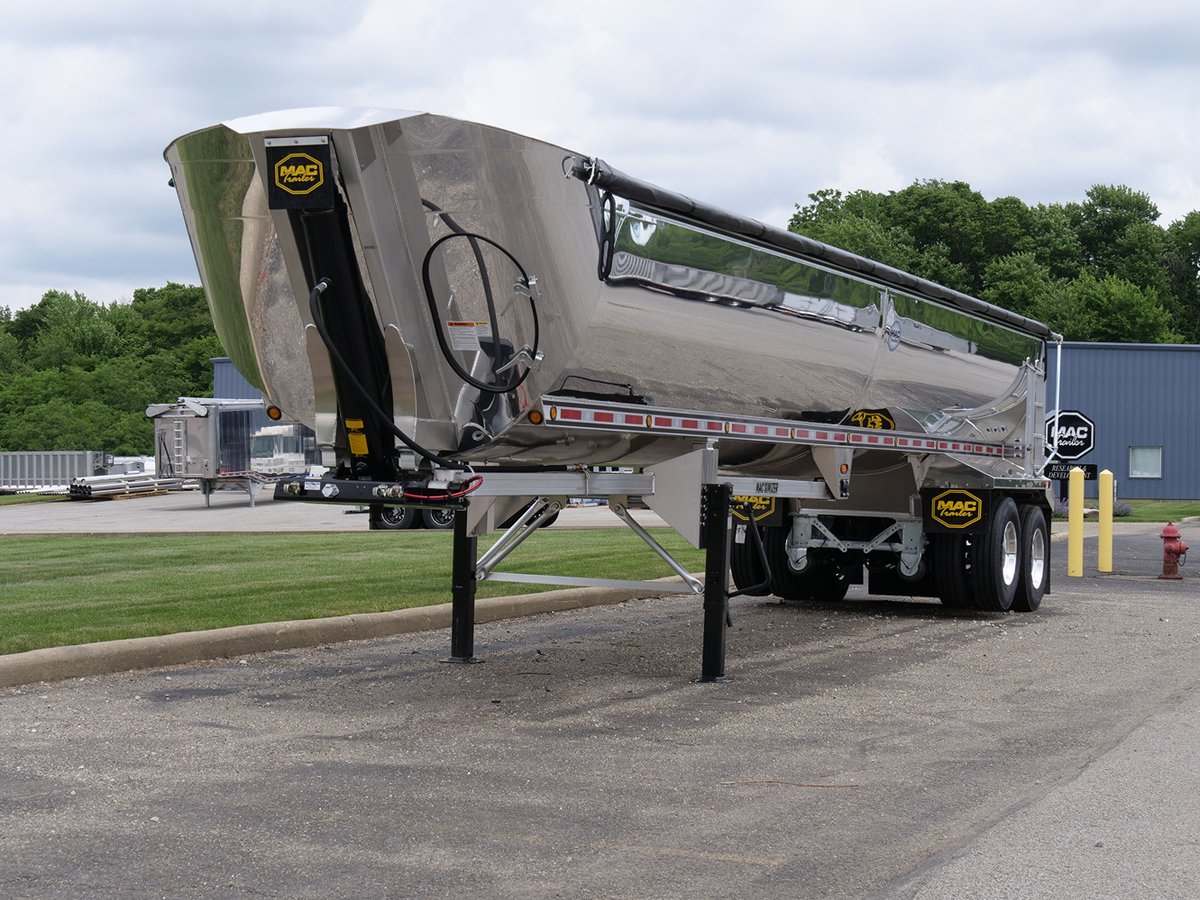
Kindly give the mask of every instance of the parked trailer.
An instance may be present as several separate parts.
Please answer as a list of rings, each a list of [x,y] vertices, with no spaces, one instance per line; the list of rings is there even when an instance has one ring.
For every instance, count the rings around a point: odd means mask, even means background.
[[[271,476],[307,474],[314,464],[319,464],[319,455],[311,429],[296,423],[280,423],[257,428],[250,437],[249,465],[252,472]]]
[[[76,478],[99,475],[107,473],[113,457],[106,453],[94,451],[29,451],[25,452],[0,452],[0,490],[16,491],[53,488],[64,489]]]
[[[475,584],[487,578],[579,584],[587,579],[499,573],[498,563],[569,497],[601,497],[683,577],[679,589],[704,595],[703,680],[724,677],[727,605],[731,596],[775,594],[790,601],[837,600],[863,580],[872,594],[938,596],[944,603],[993,612],[1036,609],[1049,587],[1049,482],[1043,478],[1046,344],[1061,339],[1045,325],[904,272],[630,177],[595,158],[498,129],[430,114],[320,108],[238,119],[180,137],[166,151],[218,332],[235,364],[289,417],[313,426],[328,474],[279,484],[279,500],[433,508],[455,517],[452,658],[472,659]],[[688,575],[625,511],[629,495],[638,495],[707,557],[704,580]],[[522,508],[515,522],[481,558],[475,541]]]
[[[256,415],[266,406],[261,399],[225,399],[180,397],[176,403],[153,404],[145,412],[155,423],[155,463],[157,476],[164,479],[183,479],[199,483],[207,507],[211,505],[211,495],[216,489],[231,488],[247,491],[253,507],[259,489],[268,479],[250,468],[250,438]]]

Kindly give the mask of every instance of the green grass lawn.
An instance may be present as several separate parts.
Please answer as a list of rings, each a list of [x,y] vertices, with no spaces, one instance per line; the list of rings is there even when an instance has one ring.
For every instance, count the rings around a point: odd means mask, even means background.
[[[0,494],[0,505],[7,505],[38,502],[56,502],[65,501],[70,499],[64,495],[11,494]]]
[[[363,532],[359,533],[285,534],[235,534],[216,536],[0,536],[0,569],[5,580],[0,596],[0,654],[45,647],[266,622],[398,609],[449,602],[452,535],[445,531]],[[602,578],[648,579],[674,574],[632,532],[616,529],[550,530],[534,535],[500,565],[501,570]],[[692,572],[703,569],[703,555],[668,529],[654,529],[655,538]],[[479,586],[479,597],[521,594],[551,588],[525,584],[486,581]]]
[[[1121,522],[1178,522],[1188,516],[1200,516],[1200,501],[1184,500],[1125,500],[1133,510],[1132,514],[1115,520]]]
[[[1200,516],[1200,501],[1188,500],[1117,500],[1118,504],[1127,504],[1131,510],[1130,514],[1122,516],[1114,515],[1114,523],[1169,522],[1179,522],[1185,517]],[[1065,500],[1056,505],[1054,518],[1066,521],[1067,515]],[[1085,509],[1097,509],[1099,501],[1095,498],[1086,498]],[[1089,519],[1095,520],[1095,515],[1090,515]]]

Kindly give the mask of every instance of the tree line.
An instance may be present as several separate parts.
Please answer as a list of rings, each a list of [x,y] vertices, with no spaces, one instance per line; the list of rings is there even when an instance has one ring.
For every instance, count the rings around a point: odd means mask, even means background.
[[[989,201],[963,181],[925,180],[893,192],[821,190],[809,196],[810,203],[797,206],[788,229],[894,266],[1046,323],[1070,340],[1161,343],[1200,342],[1200,212],[1193,212],[1164,228],[1158,225],[1159,210],[1147,195],[1120,185],[1093,185],[1082,202],[1028,205],[1014,196]]]
[[[15,312],[0,306],[0,451],[100,450],[117,455],[150,455],[153,447],[153,425],[144,412],[153,403],[172,402],[180,396],[211,396],[213,384],[211,357],[224,355],[212,324],[203,291],[198,287],[169,283],[162,287],[135,290],[131,301],[102,305],[77,292],[47,291],[35,306]]]

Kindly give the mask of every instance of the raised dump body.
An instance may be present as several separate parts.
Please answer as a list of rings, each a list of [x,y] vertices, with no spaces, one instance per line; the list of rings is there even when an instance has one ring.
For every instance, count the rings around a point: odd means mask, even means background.
[[[498,129],[430,114],[318,108],[239,119],[181,137],[166,150],[219,334],[235,363],[287,416],[313,426],[329,475],[284,486],[278,496],[309,500],[461,508],[464,534],[480,533],[537,497],[514,527],[515,542],[565,495],[642,496],[694,544],[711,543],[706,485],[725,488],[742,518],[730,551],[734,580],[745,591],[804,599],[839,595],[870,570],[872,590],[939,594],[947,601],[990,608],[1036,607],[1045,589],[1047,482],[1041,476],[1047,326],[898,270],[712,207],[624,175],[600,160]],[[498,577],[485,563],[472,575]]]

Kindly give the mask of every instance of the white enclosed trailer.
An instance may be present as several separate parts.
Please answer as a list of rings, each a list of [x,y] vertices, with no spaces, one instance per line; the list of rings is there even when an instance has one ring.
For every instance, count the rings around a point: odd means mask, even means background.
[[[16,452],[0,452],[0,491],[25,491],[54,488],[62,490],[76,478],[100,475],[108,472],[112,462],[111,454],[95,451],[20,451]]]
[[[374,110],[320,109],[274,113],[229,122],[179,137],[166,151],[218,332],[237,366],[286,416],[314,427],[328,474],[279,484],[277,499],[437,508],[455,514],[453,658],[472,658],[475,583],[503,576],[495,566],[568,497],[601,497],[685,577],[680,589],[704,595],[703,679],[723,678],[728,599],[739,594],[775,594],[791,600],[835,600],[864,579],[872,593],[939,596],[946,603],[995,612],[1036,609],[1048,587],[1048,486],[1043,477],[1046,343],[1059,337],[1037,322],[904,272],[631,178],[596,159],[498,129],[433,115]],[[628,496],[638,495],[707,556],[705,580],[690,577],[626,513]],[[475,540],[524,509],[489,553],[477,558]]]

